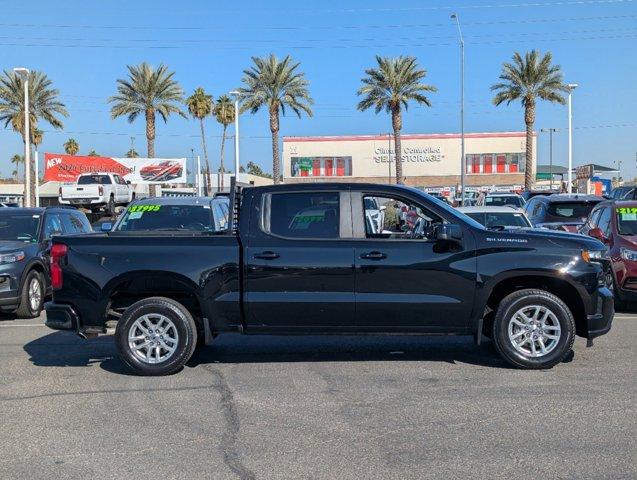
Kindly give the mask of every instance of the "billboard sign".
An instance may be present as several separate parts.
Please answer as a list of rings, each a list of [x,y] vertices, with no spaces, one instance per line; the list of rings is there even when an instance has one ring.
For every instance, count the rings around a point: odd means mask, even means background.
[[[134,184],[151,184],[186,183],[186,158],[170,159],[146,158],[121,158],[90,156],[76,156],[63,154],[45,153],[45,172],[44,179],[48,181],[75,182],[80,174],[87,173],[102,172],[115,173],[120,175],[126,180]]]

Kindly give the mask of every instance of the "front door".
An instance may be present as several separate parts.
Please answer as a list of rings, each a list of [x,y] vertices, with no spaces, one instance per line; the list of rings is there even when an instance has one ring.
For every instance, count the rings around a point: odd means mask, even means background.
[[[351,219],[348,200],[350,194],[336,191],[307,192],[276,192],[264,194],[259,205],[253,205],[250,226],[249,246],[245,249],[246,286],[245,299],[246,319],[249,331],[288,332],[319,330],[349,330],[355,325],[354,299],[354,248],[350,240],[343,240],[344,230],[351,229]]]
[[[473,238],[465,238],[461,243],[436,241],[433,236],[435,226],[448,220],[414,200],[364,192],[358,196],[352,193],[352,213],[354,220],[364,224],[364,236],[355,242],[356,282],[355,286],[357,323],[361,328],[384,331],[411,329],[441,331],[468,326],[473,306],[476,281],[476,260],[472,246]],[[372,204],[383,211],[383,224],[378,228],[370,219],[374,212],[367,211]]]

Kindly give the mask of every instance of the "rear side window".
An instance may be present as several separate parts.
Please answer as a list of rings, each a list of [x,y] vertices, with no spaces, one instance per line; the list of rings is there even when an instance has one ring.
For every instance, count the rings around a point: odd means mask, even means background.
[[[107,175],[91,174],[93,175],[84,175],[79,177],[77,183],[78,185],[99,184],[103,185],[112,183],[110,177]]]
[[[291,238],[339,238],[340,205],[338,192],[309,192],[307,193],[289,193],[271,194],[269,198],[269,222],[266,222],[266,230],[273,234]]]
[[[61,219],[63,224],[64,232],[68,234],[85,233],[92,231],[90,224],[86,218],[74,213],[65,213],[61,215]]]

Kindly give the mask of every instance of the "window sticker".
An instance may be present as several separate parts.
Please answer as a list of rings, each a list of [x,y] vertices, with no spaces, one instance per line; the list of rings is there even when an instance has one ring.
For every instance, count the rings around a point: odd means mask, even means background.
[[[160,210],[161,206],[159,205],[134,205],[129,207],[128,206],[128,211],[132,213],[133,212],[156,212]],[[140,217],[135,217],[138,218]]]
[[[142,211],[134,211],[129,213],[128,219],[131,220],[137,219],[141,218],[144,212]]]
[[[637,207],[620,207],[615,210],[622,221],[637,221]]]

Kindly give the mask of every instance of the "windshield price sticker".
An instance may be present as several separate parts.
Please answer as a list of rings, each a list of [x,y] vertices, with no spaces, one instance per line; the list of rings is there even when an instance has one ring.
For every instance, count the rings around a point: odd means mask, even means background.
[[[156,212],[160,210],[161,206],[159,205],[135,205],[128,208],[128,212]]]
[[[621,207],[616,209],[617,213],[622,221],[637,221],[637,207]]]

